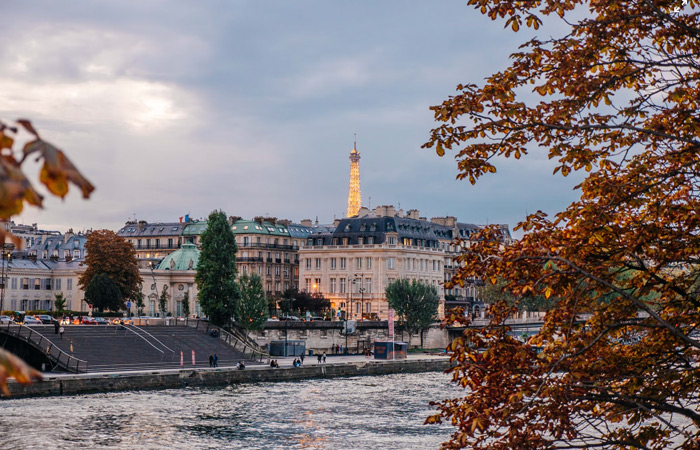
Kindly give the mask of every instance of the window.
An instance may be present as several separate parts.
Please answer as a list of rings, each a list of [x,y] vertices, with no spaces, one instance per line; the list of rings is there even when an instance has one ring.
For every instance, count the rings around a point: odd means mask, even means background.
[[[55,281],[55,290],[60,290],[61,288],[61,279],[59,278],[58,277]]]
[[[330,268],[331,270],[335,270],[336,268],[336,258],[331,258],[330,261]]]
[[[366,302],[365,304],[365,308],[364,310],[367,314],[371,313],[371,304],[370,302]]]
[[[67,290],[71,290],[73,289],[72,285],[73,283],[73,279],[68,277],[66,285]]]
[[[342,294],[346,293],[346,279],[344,278],[340,278],[339,285],[339,293]]]
[[[361,257],[357,257],[355,263],[355,268],[359,270],[360,269],[362,269],[362,259]]]
[[[387,258],[388,269],[390,270],[394,270],[395,268],[395,259],[394,257],[391,257]]]
[[[12,278],[11,281],[11,289],[16,290],[17,288],[17,278]],[[59,280],[56,281],[60,281],[60,278]]]
[[[279,277],[280,275],[280,266],[278,265],[276,266],[275,267],[275,276]]]
[[[22,289],[24,290],[28,290],[29,288],[29,278],[24,277],[23,279],[22,277]]]
[[[173,240],[174,239],[170,238],[168,240],[168,248],[173,248]]]
[[[371,257],[366,257],[365,260],[365,268],[368,270],[372,269],[371,268],[371,264],[372,260]]]
[[[372,291],[371,292],[372,279],[370,278],[366,278],[365,281],[365,293],[371,293]]]
[[[289,267],[285,266],[283,271],[284,275],[284,278],[289,278],[289,272],[290,274]]]
[[[315,258],[315,267],[316,269],[320,269],[321,267],[321,259],[319,258]]]
[[[311,260],[310,258],[306,258],[306,269],[310,270],[311,268]]]
[[[310,278],[306,278],[305,281],[305,290],[308,292],[312,291],[311,290],[311,280]]]
[[[74,252],[73,257],[77,259],[78,258],[80,258],[80,251],[79,249],[75,249]]]
[[[342,270],[346,269],[346,258],[342,257],[340,259],[340,270]]]
[[[434,271],[438,270],[436,269],[437,265],[437,261],[435,260],[433,260],[432,263],[433,268],[431,269]]]
[[[34,281],[34,289],[36,290],[40,290],[41,286],[41,279],[39,278],[35,278]]]
[[[336,279],[334,278],[330,278],[329,293],[333,294],[334,292],[335,294],[336,286]]]
[[[319,278],[315,278],[314,281],[315,290],[316,292],[320,292],[321,290],[321,279]]]
[[[266,274],[267,276],[271,276],[271,266],[267,265],[269,266],[266,266]]]
[[[48,279],[44,279],[44,289],[47,290],[52,290],[52,279],[50,278],[46,278]]]

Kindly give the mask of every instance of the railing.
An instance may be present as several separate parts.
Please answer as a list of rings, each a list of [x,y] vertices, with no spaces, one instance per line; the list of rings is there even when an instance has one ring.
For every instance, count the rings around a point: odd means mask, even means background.
[[[170,349],[166,346],[159,340],[141,328],[137,326],[133,325],[123,325],[117,325],[115,333],[124,328],[125,332],[128,331],[134,334],[142,339],[157,351],[161,353],[161,362],[164,357],[165,351],[157,347],[151,342],[146,338],[134,330],[137,330],[147,335],[153,339],[161,345],[165,349],[169,351],[174,355],[174,351]]]
[[[70,372],[79,373],[88,371],[88,365],[87,361],[81,360],[66,353],[56,346],[48,339],[40,333],[33,329],[22,325],[13,325],[9,323],[1,330],[8,334],[24,341],[42,351],[53,364],[53,371],[58,367],[62,367]],[[42,348],[45,344],[49,344],[46,349]]]
[[[234,327],[229,331],[213,325],[208,322],[197,319],[188,319],[181,320],[165,320],[164,323],[167,326],[187,326],[202,330],[209,335],[211,330],[218,330],[218,336],[213,336],[221,340],[231,347],[245,356],[249,356],[253,360],[257,360],[261,361],[266,358],[270,359],[271,355],[265,351],[252,339],[239,332]]]

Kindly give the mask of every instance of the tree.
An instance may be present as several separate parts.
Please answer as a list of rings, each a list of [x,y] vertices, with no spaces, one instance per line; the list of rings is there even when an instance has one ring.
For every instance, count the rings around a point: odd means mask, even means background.
[[[102,273],[95,276],[85,290],[85,301],[94,308],[102,311],[106,310],[117,311],[124,308],[124,300],[120,290],[116,283],[107,275]]]
[[[167,285],[164,285],[161,294],[159,298],[159,309],[162,316],[165,317],[167,313],[168,289]]]
[[[437,318],[438,309],[440,301],[435,287],[416,280],[398,279],[388,285],[386,289],[386,295],[389,306],[396,311],[397,316],[404,324],[409,334],[409,347],[412,335],[421,330],[421,348],[423,344],[422,330],[435,322]]]
[[[185,318],[189,317],[190,315],[189,295],[189,291],[185,291],[182,302],[182,313]]]
[[[139,292],[139,295],[137,296],[135,301],[137,309],[137,316],[139,316],[143,315],[143,310],[145,306],[144,302],[143,300],[144,296],[142,292]]]
[[[44,184],[51,194],[64,198],[69,190],[69,182],[78,186],[81,190],[84,198],[88,198],[94,189],[93,185],[83,176],[61,150],[41,138],[29,120],[19,119],[13,127],[0,119],[0,219],[6,220],[22,211],[25,202],[38,207],[42,207],[43,198],[34,188],[22,169],[23,164],[30,156],[42,162],[39,180]],[[41,374],[19,358],[0,348],[0,390],[6,395],[10,395],[5,381],[12,376],[18,383],[28,384],[37,379],[42,379]],[[15,154],[14,145],[20,126],[33,137],[24,145],[21,156]],[[12,240],[16,245],[20,245],[21,239],[0,229],[0,238],[4,243],[7,237]]]
[[[260,276],[256,274],[249,275],[245,273],[238,279],[238,283],[240,290],[240,300],[237,302],[235,314],[236,321],[238,325],[247,330],[252,330],[261,329],[268,317],[268,304]]]
[[[285,297],[287,300],[283,306],[286,313],[288,313],[293,310],[298,312],[301,315],[305,314],[307,311],[311,313],[322,313],[330,309],[330,301],[324,297],[319,293],[311,293],[304,291],[300,291],[295,288],[291,288],[285,291]]]
[[[499,276],[517,301],[527,296],[557,297],[557,304],[546,314],[544,326],[534,341],[544,346],[541,354],[510,337],[503,323],[514,307],[503,300],[490,307],[491,323],[483,329],[468,329],[449,346],[455,366],[451,371],[454,381],[468,390],[463,398],[442,401],[429,422],[449,421],[459,427],[446,447],[479,449],[534,448],[697,449],[700,418],[697,395],[700,384],[698,325],[700,321],[700,297],[691,288],[697,280],[700,249],[700,119],[697,102],[700,97],[700,18],[695,0],[685,6],[679,2],[638,0],[627,2],[468,0],[492,19],[502,18],[516,32],[522,24],[537,29],[546,15],[553,22],[561,18],[562,37],[529,40],[513,55],[510,66],[491,76],[481,85],[458,85],[459,94],[432,108],[440,123],[426,144],[442,156],[446,150],[455,149],[460,178],[475,183],[480,176],[495,172],[497,160],[521,157],[539,148],[558,164],[554,172],[566,176],[576,170],[586,178],[577,186],[581,197],[551,219],[541,212],[530,215],[515,228],[526,232],[521,240],[505,247],[492,226],[472,238],[472,246],[458,259],[463,266],[451,282],[455,285],[475,276],[495,282]],[[446,318],[446,323],[469,323],[456,313]]]
[[[56,309],[59,313],[63,311],[66,305],[66,300],[64,295],[61,291],[61,293],[58,293],[54,294],[55,298],[54,305]]]
[[[222,326],[228,323],[234,314],[236,305],[240,295],[235,279],[237,274],[235,258],[237,247],[234,235],[227,221],[226,214],[221,211],[214,211],[209,215],[207,226],[201,237],[201,251],[196,273],[195,280],[198,286],[198,297],[202,310],[215,325]]]
[[[105,274],[118,286],[122,300],[138,300],[140,295],[140,286],[143,280],[138,271],[138,264],[133,246],[123,238],[109,230],[97,230],[89,233],[85,244],[86,252],[85,262],[88,268],[79,277],[78,284],[84,291],[98,274]]]

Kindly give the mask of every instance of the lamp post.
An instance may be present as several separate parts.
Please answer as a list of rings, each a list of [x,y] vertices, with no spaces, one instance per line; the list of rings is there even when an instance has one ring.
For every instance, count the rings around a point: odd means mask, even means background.
[[[158,291],[157,284],[155,276],[154,267],[154,262],[150,260],[149,264],[152,276],[153,282],[154,288],[155,286],[156,296],[156,301],[160,300],[159,299],[159,296]]]
[[[11,253],[5,251],[6,247],[6,244],[2,244],[2,279],[0,295],[0,315],[4,308],[4,296],[6,285],[7,274],[9,273],[9,267],[7,267],[10,261]]]
[[[364,276],[363,274],[357,275],[359,274],[354,274],[355,278],[353,280],[353,284],[356,284],[357,281],[360,280],[360,284],[358,290],[358,291],[361,295],[361,300],[360,304],[361,308],[361,319],[363,318],[364,310],[363,296],[365,289],[363,288]],[[357,313],[352,313],[355,314]]]

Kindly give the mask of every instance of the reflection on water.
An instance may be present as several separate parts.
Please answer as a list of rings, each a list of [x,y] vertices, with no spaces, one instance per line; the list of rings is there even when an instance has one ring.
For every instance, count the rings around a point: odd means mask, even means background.
[[[114,393],[84,396],[5,400],[0,403],[1,449],[90,448],[137,449],[287,449],[416,449],[437,448],[453,430],[449,427],[425,426],[422,422],[431,412],[428,402],[458,395],[458,390],[448,384],[448,377],[441,373],[383,375],[382,376],[308,380],[299,382],[245,384],[224,388],[192,388],[176,390]]]

